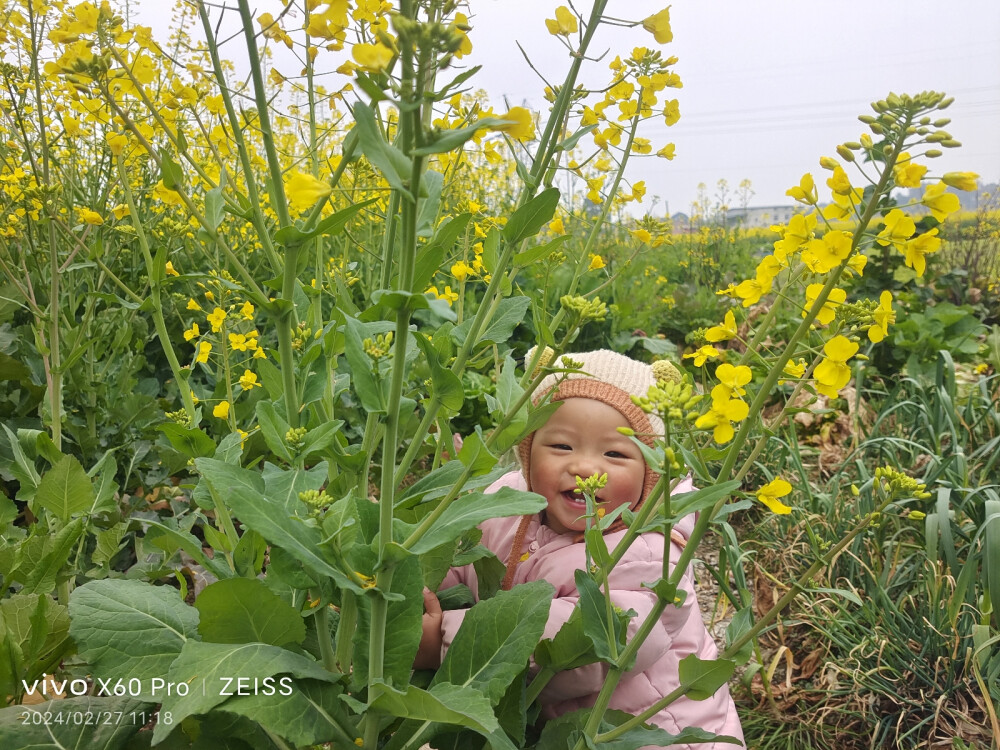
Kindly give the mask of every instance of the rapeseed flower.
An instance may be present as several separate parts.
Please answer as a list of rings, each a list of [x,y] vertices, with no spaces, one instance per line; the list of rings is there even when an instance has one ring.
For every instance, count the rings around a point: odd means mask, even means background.
[[[858,352],[859,345],[842,335],[837,335],[824,345],[824,357],[814,371],[817,391],[830,398],[837,398],[840,389],[847,385],[851,376],[851,369],[846,362]]]
[[[212,313],[207,316],[207,320],[210,324],[213,332],[219,332],[223,323],[227,316],[227,312],[219,307],[215,307]]]
[[[735,433],[732,423],[744,420],[749,415],[749,406],[744,401],[737,399],[713,400],[711,408],[694,422],[697,429],[713,428],[713,438],[717,444],[723,444],[731,441]]]
[[[940,222],[944,220],[948,214],[958,211],[960,207],[960,201],[957,195],[946,191],[947,184],[943,181],[927,187],[921,201],[931,212],[934,218]]]
[[[672,41],[673,37],[670,21],[670,6],[669,6],[643,20],[642,24],[644,29],[653,34],[655,39],[658,44],[666,44]]]
[[[925,269],[925,256],[940,250],[941,240],[937,235],[939,230],[935,228],[906,241],[903,252],[906,265],[914,269],[918,276],[923,276]]]
[[[737,327],[733,311],[730,310],[725,313],[724,321],[721,325],[710,327],[705,333],[705,339],[711,343],[730,340],[736,337],[737,333]]]
[[[590,262],[588,270],[598,270],[605,267],[605,263],[602,257],[598,254],[590,254]]]
[[[715,375],[719,382],[712,392],[712,400],[720,400],[723,396],[728,399],[734,394],[740,396],[745,395],[746,391],[742,386],[746,385],[752,378],[752,372],[749,367],[742,365],[734,366],[728,363],[723,363],[716,368]],[[717,395],[717,390],[724,387],[725,391],[719,390]]]
[[[780,501],[779,498],[786,496],[791,492],[792,487],[790,483],[783,479],[777,478],[757,490],[756,493],[757,499],[776,514],[790,514],[791,508]]]
[[[536,136],[533,119],[530,111],[523,107],[514,107],[498,117],[511,122],[506,124],[494,126],[489,129],[505,133],[515,140],[522,142],[532,141]]]
[[[213,416],[222,419],[226,419],[228,416],[230,408],[230,404],[227,400],[223,400],[213,408]]]
[[[185,340],[189,341],[200,336],[200,331],[198,323],[193,323],[190,329],[185,330],[183,334]]]
[[[902,251],[906,241],[915,233],[915,225],[912,219],[901,210],[897,208],[892,210],[884,219],[884,226],[876,239],[878,243],[884,246],[892,245]]]
[[[239,377],[239,382],[244,391],[249,391],[256,387],[260,387],[261,384],[258,382],[257,375],[248,369],[246,369],[243,375]]]
[[[896,186],[910,188],[915,187],[919,187],[922,177],[927,172],[927,167],[913,162],[909,153],[905,152],[899,154],[894,170],[894,175]]]
[[[802,254],[802,258],[809,269],[815,273],[827,273],[836,267],[848,257],[852,248],[853,238],[850,233],[840,230],[830,230],[822,238],[811,240]]]
[[[946,185],[964,191],[973,191],[977,189],[977,182],[979,175],[973,172],[948,172],[943,175],[942,182]]]
[[[196,356],[196,362],[201,363],[207,363],[209,355],[212,349],[212,344],[205,341],[200,341],[198,347],[198,352]]]
[[[578,21],[575,15],[565,6],[558,6],[555,12],[555,19],[545,19],[545,24],[550,34],[557,36],[567,36],[578,31]]]
[[[831,291],[824,305],[814,320],[822,325],[827,325],[833,321],[835,317],[837,307],[846,301],[847,294],[845,290],[838,288],[831,289]],[[822,290],[824,285],[819,283],[807,285],[805,306],[801,317],[805,317]]]
[[[868,338],[874,343],[881,342],[888,334],[888,326],[896,320],[895,313],[892,307],[892,294],[888,291],[883,291],[880,296],[880,303],[873,313],[874,323],[868,330]]]
[[[693,358],[695,367],[700,367],[705,364],[706,360],[712,358],[718,358],[722,353],[716,348],[712,346],[702,346],[699,349],[692,353],[683,355],[683,358]]]
[[[80,219],[86,223],[95,226],[103,225],[104,219],[96,212],[88,208],[79,208],[78,211]]]
[[[286,195],[292,208],[298,211],[304,211],[310,208],[320,200],[328,197],[332,191],[331,185],[308,174],[295,170],[285,179],[284,186]]]
[[[798,186],[793,187],[786,191],[786,195],[791,197],[797,201],[809,205],[817,204],[818,196],[813,178],[810,173],[806,173],[802,177]]]
[[[354,60],[363,70],[373,73],[381,73],[386,71],[395,56],[395,52],[381,43],[372,44],[364,43],[358,43],[352,47],[352,56]]]

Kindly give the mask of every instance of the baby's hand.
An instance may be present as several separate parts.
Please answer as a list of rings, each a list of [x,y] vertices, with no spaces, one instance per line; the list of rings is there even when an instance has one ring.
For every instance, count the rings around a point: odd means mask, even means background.
[[[414,669],[437,669],[441,663],[441,657],[442,635],[441,628],[443,617],[441,605],[436,595],[425,587],[423,591],[424,605],[424,613],[422,621],[422,634],[419,646],[414,662]]]

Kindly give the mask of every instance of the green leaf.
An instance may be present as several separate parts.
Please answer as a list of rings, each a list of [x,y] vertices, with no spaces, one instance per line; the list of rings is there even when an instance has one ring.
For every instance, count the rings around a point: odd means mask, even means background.
[[[205,219],[212,230],[216,230],[221,223],[225,215],[225,201],[222,192],[222,186],[220,185],[206,192],[205,199]]]
[[[256,405],[255,409],[259,426],[269,449],[273,453],[287,462],[291,463],[293,459],[285,440],[285,436],[289,429],[289,425],[276,411],[273,403],[268,401],[259,401]]]
[[[323,461],[307,470],[295,468],[291,469],[282,469],[270,463],[265,463],[262,475],[264,487],[263,492],[270,502],[279,504],[288,514],[294,514],[305,507],[298,497],[301,492],[309,490],[320,490],[326,482],[328,477],[328,463]]]
[[[276,232],[274,238],[276,243],[285,246],[297,245],[320,236],[335,236],[340,233],[350,220],[363,209],[375,203],[378,199],[371,199],[360,203],[356,203],[325,218],[312,229],[304,230],[294,226],[286,226]]]
[[[300,451],[300,458],[304,460],[317,453],[324,453],[335,441],[344,424],[344,420],[331,420],[323,423],[309,430],[303,439],[303,446]]]
[[[422,175],[421,186],[421,196],[426,192],[426,197],[421,197],[419,202],[417,225],[417,236],[423,238],[431,236],[436,221],[440,211],[441,195],[443,184],[443,174],[433,170],[428,170]],[[411,287],[417,289],[420,287]]]
[[[372,362],[369,356],[364,352],[363,341],[366,331],[363,323],[348,316],[345,327],[345,354],[351,370],[351,381],[366,412],[373,413],[385,413],[385,407],[382,400],[382,394],[372,369]]]
[[[25,679],[30,683],[42,677],[43,672],[54,669],[64,654],[72,648],[73,644],[69,637],[69,616],[66,608],[47,595],[19,593],[0,601],[0,643],[7,640],[22,657],[25,668],[22,672],[14,666],[11,675],[15,684],[7,686],[9,693],[20,693],[23,687],[18,680]]]
[[[557,671],[571,669],[598,661],[593,642],[584,631],[583,618],[579,608],[574,608],[570,615],[553,638],[542,640],[535,649],[534,656],[536,663],[541,667],[547,667]]]
[[[600,750],[636,750],[647,747],[672,747],[682,744],[692,744],[696,747],[705,742],[733,743],[736,749],[742,745],[733,737],[715,734],[696,727],[684,728],[676,735],[649,724],[642,724],[613,739],[599,743]],[[535,750],[563,750],[574,745],[577,739],[583,736],[584,729],[590,718],[591,709],[581,709],[561,716],[547,723]],[[599,725],[598,733],[607,733],[635,717],[622,711],[607,710]]]
[[[534,235],[546,224],[552,219],[560,199],[560,191],[556,188],[548,188],[534,197],[527,203],[519,208],[512,214],[504,228],[503,235],[508,244],[515,244],[526,238]]]
[[[65,456],[41,478],[35,498],[36,503],[50,511],[63,521],[68,521],[73,514],[85,511],[91,507],[94,495],[92,482],[77,459],[72,456]]]
[[[419,332],[415,332],[414,336],[417,343],[423,352],[431,372],[431,381],[434,394],[445,408],[457,413],[461,410],[465,400],[465,394],[462,382],[451,370],[444,367],[440,361],[440,356],[428,338]]]
[[[181,601],[178,591],[170,587],[159,587],[133,580],[106,579],[91,582],[75,589],[70,596],[69,611],[71,619],[70,634],[78,645],[80,656],[85,659],[96,677],[112,680],[138,678],[147,689],[152,678],[162,678],[185,644],[197,639],[198,611]]]
[[[726,643],[728,648],[753,627],[753,616],[752,607],[748,606],[737,611],[726,629]],[[746,643],[739,651],[731,656],[737,665],[746,664],[752,656],[753,644],[752,640]]]
[[[164,433],[174,449],[189,458],[195,458],[214,455],[216,448],[215,441],[200,429],[185,427],[179,424],[171,422],[166,422],[156,427]]]
[[[271,695],[261,692],[255,695],[232,697],[211,715],[221,711],[243,716],[253,720],[297,747],[332,742],[334,747],[351,747],[360,734],[350,718],[346,714],[344,703],[340,700],[343,690],[339,685],[311,679],[295,680],[279,683]]]
[[[0,709],[0,746],[8,749],[63,750],[70,748],[86,748],[94,750],[123,750],[130,746],[130,741],[151,718],[151,706],[133,697],[103,697],[82,696],[55,700],[31,706],[13,706]],[[109,721],[92,721],[88,723],[73,717],[109,717]],[[37,723],[32,720],[33,715],[39,717]]]
[[[202,542],[191,533],[175,528],[159,521],[142,521],[148,528],[145,539],[171,555],[178,549],[182,550],[218,578],[226,578],[233,575],[222,556],[211,558],[207,556],[202,548]]]
[[[481,601],[468,611],[441,666],[431,683],[431,688],[443,682],[482,693],[493,706],[498,703],[512,682],[522,671],[543,632],[555,590],[552,585],[544,581],[535,581],[519,585],[508,591],[502,591],[489,600]]]
[[[362,103],[356,103],[352,111],[356,123],[355,128],[358,132],[362,151],[371,164],[381,172],[391,187],[400,191],[411,203],[416,199],[405,185],[404,180],[410,179],[411,162],[401,151],[385,141],[379,129],[371,107]]]
[[[570,151],[574,148],[581,138],[599,127],[599,123],[593,123],[583,127],[570,136],[565,139],[556,146],[556,150],[566,151]]]
[[[495,750],[515,750],[513,744],[501,731],[489,700],[476,692],[451,684],[434,684],[426,691],[410,684],[405,691],[398,691],[383,683],[376,683],[382,685],[379,695],[372,703],[373,708],[384,711],[392,715],[410,719],[456,725],[472,729],[487,737]]]
[[[546,507],[545,498],[534,493],[525,492],[502,486],[496,493],[486,494],[475,492],[463,495],[455,499],[442,514],[435,524],[410,548],[411,552],[418,555],[427,552],[441,545],[456,539],[468,530],[491,518],[526,515],[536,513]]]
[[[16,434],[9,429],[6,424],[0,424],[7,436],[14,460],[15,461],[6,467],[20,485],[16,499],[28,502],[32,500],[40,482],[40,478],[32,460],[27,457]]]
[[[639,530],[639,534],[650,531],[663,531],[667,522],[675,523],[683,517],[695,512],[699,512],[712,507],[722,498],[727,496],[738,490],[741,485],[740,481],[734,480],[702,488],[692,492],[675,494],[671,496],[671,510],[672,516],[669,520],[661,517],[654,518]],[[662,455],[657,452],[652,453],[662,461]],[[637,442],[633,437],[633,442]]]
[[[696,701],[708,699],[714,695],[722,685],[726,684],[732,676],[736,665],[734,661],[722,659],[710,660],[702,660],[694,654],[690,654],[679,662],[679,677],[683,686],[688,687],[687,696]]]
[[[459,129],[439,131],[432,134],[429,144],[414,150],[412,154],[423,156],[451,151],[457,149],[470,139],[474,137],[476,133],[487,128],[506,124],[510,121],[492,117],[478,119],[474,124]]]
[[[520,296],[502,299],[497,306],[496,312],[477,341],[478,346],[489,344],[501,344],[509,341],[516,327],[523,321],[525,314],[531,303],[531,298]],[[471,329],[473,319],[470,318],[452,330],[452,337],[459,345],[463,344]]]
[[[514,256],[514,264],[518,266],[526,267],[537,261],[547,257],[560,246],[570,239],[570,235],[562,235],[542,245],[531,248]]]
[[[257,642],[280,646],[292,643],[301,644],[305,637],[305,624],[298,611],[268,589],[263,582],[255,578],[231,578],[208,585],[197,598],[194,605],[200,614],[198,629],[203,641],[228,644]]]
[[[205,714],[226,702],[238,688],[235,678],[249,680],[249,684],[279,675],[313,679],[325,682],[335,682],[340,675],[325,670],[321,665],[305,657],[282,648],[262,643],[242,644],[217,644],[188,640],[169,669],[167,681],[173,683],[187,682],[191,689],[183,696],[173,693],[164,697],[160,711],[172,713],[172,724],[159,722],[154,730],[153,743],[158,744],[187,717],[198,714]],[[274,678],[271,682],[278,690],[282,683]]]
[[[18,577],[23,583],[22,593],[48,593],[54,590],[61,573],[84,530],[83,520],[77,517],[55,535],[46,537],[44,541],[43,553],[40,559],[32,561],[30,568],[23,560],[18,563]]]
[[[406,488],[398,499],[397,507],[409,507],[419,503],[424,503],[446,495],[464,471],[465,467],[463,463],[457,459],[453,459],[440,467],[425,475],[412,485]],[[483,475],[472,477],[463,485],[463,490],[470,490],[488,486],[510,470],[508,466],[500,466]]]
[[[184,175],[182,169],[173,159],[169,151],[164,148],[160,148],[160,176],[164,187],[170,190],[176,190],[184,185]]]
[[[624,644],[625,624],[616,616],[611,624],[606,621],[605,599],[598,585],[585,571],[576,570],[574,576],[580,596],[579,605],[581,612],[584,632],[593,644],[595,653],[599,660],[613,665],[617,663],[614,653],[620,653]],[[614,640],[619,648],[613,652],[610,645]]]
[[[423,610],[423,579],[418,558],[412,555],[399,562],[394,569],[389,589],[382,593],[402,595],[401,599],[389,600],[388,605],[384,651],[384,676],[387,682],[396,685],[404,685],[408,682],[419,643]],[[358,613],[358,624],[354,640],[354,671],[352,678],[355,684],[363,685],[369,680],[368,659],[371,629],[371,608],[372,596],[365,596],[360,602]]]
[[[463,213],[439,225],[432,239],[422,248],[418,252],[415,265],[414,280],[412,288],[416,290],[423,290],[429,286],[434,275],[443,264],[445,253],[451,249],[457,239],[466,229],[472,218],[472,213]]]
[[[326,576],[333,578],[339,587],[362,593],[362,589],[341,571],[331,565],[322,555],[323,535],[319,528],[307,524],[305,520],[288,515],[284,507],[267,499],[245,476],[252,473],[213,459],[202,458],[196,460],[196,467],[220,495],[225,496],[234,513],[243,524],[261,534],[270,544],[281,546],[292,556],[304,565],[306,571],[316,579]]]
[[[97,565],[108,565],[113,557],[121,550],[123,539],[127,532],[129,523],[124,521],[114,525],[110,528],[99,532],[95,536],[95,548],[91,559]]]

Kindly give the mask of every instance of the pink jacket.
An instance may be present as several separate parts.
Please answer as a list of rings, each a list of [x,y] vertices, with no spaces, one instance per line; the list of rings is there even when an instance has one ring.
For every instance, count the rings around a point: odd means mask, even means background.
[[[668,606],[639,651],[634,668],[623,676],[610,702],[610,708],[638,714],[678,686],[678,661],[693,652],[703,659],[715,659],[719,651],[703,622],[694,590],[691,569],[686,570],[679,587],[688,593],[681,607]],[[578,599],[573,572],[586,566],[584,545],[541,524],[537,516],[527,530],[523,548],[528,556],[517,567],[513,584],[544,579],[556,588],[543,638],[552,638],[568,618]],[[662,574],[663,535],[649,532],[637,538],[610,575],[613,602],[624,609],[634,609],[639,615],[630,621],[629,636],[633,635],[656,602],[656,595],[641,584],[659,579]],[[723,686],[712,698],[698,702],[683,697],[657,713],[650,722],[673,734],[690,725],[720,734],[743,738],[740,722],[727,686]],[[540,695],[544,716],[551,718],[594,704],[608,668],[605,664],[597,663],[556,674]],[[494,518],[482,523],[482,544],[504,561],[509,556],[520,517]],[[464,583],[478,600],[478,580],[472,565],[451,570],[440,588]],[[450,646],[464,618],[465,610],[444,611],[442,657]],[[494,492],[504,486],[525,490],[527,484],[519,471],[507,473],[485,491]],[[721,750],[739,747],[731,744],[715,743],[673,747],[696,750]],[[685,540],[693,530],[694,516],[688,516],[674,527]],[[608,546],[613,549],[625,531],[606,534]],[[671,561],[676,563],[682,547],[671,542]],[[693,489],[688,479],[674,491],[683,492]]]

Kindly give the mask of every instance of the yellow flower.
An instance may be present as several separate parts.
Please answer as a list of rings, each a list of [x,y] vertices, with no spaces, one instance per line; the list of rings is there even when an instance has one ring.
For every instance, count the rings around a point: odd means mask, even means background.
[[[783,367],[783,372],[793,378],[801,378],[806,369],[806,364],[805,360],[800,358],[798,361],[789,360]]]
[[[285,192],[291,206],[294,210],[303,211],[312,207],[317,201],[327,198],[332,192],[330,185],[310,175],[294,170],[286,179],[284,183]]]
[[[836,398],[840,389],[844,387],[849,381],[851,376],[851,369],[846,363],[860,349],[858,344],[841,335],[837,335],[823,346],[825,356],[813,372],[816,380],[816,391],[831,398]]]
[[[535,129],[533,119],[530,111],[523,107],[514,107],[498,117],[503,120],[511,121],[507,124],[494,126],[492,130],[508,133],[511,138],[523,142],[532,141],[535,137]]]
[[[843,167],[836,165],[833,170],[833,175],[827,180],[827,184],[835,195],[846,195],[850,193],[852,189],[849,179]]]
[[[550,34],[557,35],[567,36],[578,31],[578,22],[576,16],[565,6],[559,6],[555,12],[555,19],[545,19],[545,24]]]
[[[693,353],[683,355],[683,358],[693,358],[695,367],[703,366],[708,358],[716,358],[720,356],[721,352],[713,346],[703,346]]]
[[[964,191],[973,191],[977,189],[977,181],[979,174],[972,172],[948,172],[943,175],[942,180],[945,185]]]
[[[256,348],[255,346],[253,357],[255,359],[267,359],[266,354],[263,348]]]
[[[255,312],[254,306],[247,300],[240,309],[240,313],[245,320],[252,320]]]
[[[129,209],[127,205],[122,204],[118,204],[111,209],[113,214],[117,220],[120,220],[129,213]]]
[[[558,216],[552,220],[549,225],[549,231],[555,234],[563,235],[566,232],[562,218]]]
[[[912,219],[901,210],[897,208],[892,210],[884,219],[884,227],[877,237],[877,242],[883,246],[894,245],[901,249],[906,240],[910,238],[915,232],[915,225]]]
[[[173,266],[171,261],[167,261],[165,265],[165,271],[166,275],[171,276],[180,276]]]
[[[213,408],[213,416],[222,419],[226,419],[228,416],[230,408],[230,404],[227,400],[223,400]]]
[[[829,295],[826,302],[818,314],[815,320],[822,325],[827,325],[834,320],[837,307],[846,301],[847,294],[845,290],[838,288],[834,288]],[[802,317],[805,317],[822,290],[824,285],[820,283],[815,283],[807,286],[805,306],[802,313]]]
[[[104,221],[102,217],[96,212],[87,208],[79,208],[78,212],[81,220],[86,223],[91,225],[98,226],[103,225]]]
[[[922,177],[927,172],[927,167],[913,162],[908,152],[901,152],[894,167],[894,176],[897,187],[919,187]]]
[[[731,441],[735,433],[731,422],[739,422],[746,418],[749,412],[749,406],[744,402],[738,399],[730,400],[713,400],[711,408],[697,419],[695,423],[696,428],[701,429],[713,428],[713,438],[718,445]]]
[[[960,201],[957,195],[946,191],[946,183],[943,181],[927,187],[921,200],[923,204],[929,208],[934,218],[939,222],[944,220],[950,213],[960,210]]]
[[[183,199],[179,193],[165,187],[161,178],[154,186],[153,191],[153,196],[157,199],[169,205],[183,205]]]
[[[655,39],[658,44],[666,44],[672,41],[673,36],[670,24],[670,6],[668,6],[657,13],[646,18],[642,21],[643,28],[653,34]]]
[[[635,230],[629,230],[629,232],[635,239],[644,244],[650,244],[652,238],[651,234],[648,230],[640,228]]]
[[[873,313],[874,321],[873,325],[868,330],[868,337],[873,343],[877,343],[883,340],[888,333],[888,327],[891,323],[895,323],[895,313],[892,307],[892,294],[888,291],[883,291],[880,296],[880,304]]]
[[[737,327],[733,310],[728,310],[725,315],[723,324],[709,328],[705,333],[705,339],[710,342],[715,342],[731,340],[737,335]]]
[[[463,281],[470,275],[474,273],[474,269],[468,265],[465,261],[459,261],[451,266],[451,274],[459,281]]]
[[[789,189],[786,194],[795,200],[810,205],[816,204],[818,197],[812,175],[808,173],[803,175],[798,186]]]
[[[194,338],[197,338],[200,334],[200,329],[197,323],[193,323],[190,329],[185,330],[183,336],[186,341],[190,341]]]
[[[126,135],[110,132],[108,132],[105,137],[109,147],[113,155],[117,156],[121,155],[125,147],[128,143],[128,139]]]
[[[590,262],[588,270],[598,270],[605,267],[605,263],[602,257],[598,254],[590,254]]]
[[[211,325],[213,332],[219,332],[223,323],[227,316],[226,311],[219,307],[215,307],[212,313],[207,316],[207,320]]]
[[[247,337],[243,334],[230,333],[228,337],[230,346],[235,351],[247,351],[249,348],[247,344]]]
[[[904,252],[905,264],[914,269],[918,276],[922,276],[925,270],[925,255],[938,251],[942,241],[937,235],[939,230],[935,228],[925,233],[906,241]]]
[[[790,483],[782,479],[778,478],[770,482],[757,490],[756,495],[758,500],[765,505],[773,512],[777,514],[790,514],[791,508],[780,501],[779,498],[786,496],[791,492],[792,487]]]
[[[850,233],[840,230],[830,230],[822,238],[810,240],[802,254],[802,259],[810,270],[816,273],[827,273],[846,259],[851,252],[853,239]]]
[[[193,298],[189,298],[186,308],[187,310],[196,311],[201,311],[202,309],[199,303],[194,300]]]
[[[727,399],[733,394],[741,396],[746,392],[743,386],[750,382],[753,373],[749,367],[742,365],[734,366],[725,362],[716,368],[715,375],[719,382],[715,389],[724,388],[726,391],[713,389],[712,396],[713,400],[720,400],[723,393]]]
[[[855,272],[860,276],[862,276],[868,260],[868,257],[863,254],[857,253],[850,257],[844,272],[851,271]],[[850,273],[847,273],[848,277],[850,277]]]
[[[248,369],[246,369],[243,375],[239,378],[239,382],[244,391],[249,391],[256,387],[260,387],[260,383],[258,382],[257,375]]]
[[[196,362],[203,363],[207,363],[209,355],[212,349],[212,344],[202,340],[199,344],[198,353],[196,357]]]
[[[778,260],[783,261],[790,255],[795,253],[799,248],[810,240],[817,225],[817,218],[814,214],[794,214],[785,228],[776,227],[782,234],[782,239],[774,243],[774,255]]]
[[[675,157],[675,143],[669,143],[658,151],[656,155],[669,160],[673,160]]]
[[[677,122],[680,118],[679,105],[677,98],[666,102],[663,113],[664,115],[666,125],[671,126]]]
[[[395,54],[393,50],[379,43],[375,44],[359,43],[352,48],[352,56],[361,68],[368,72],[378,73],[383,72],[387,69]]]

